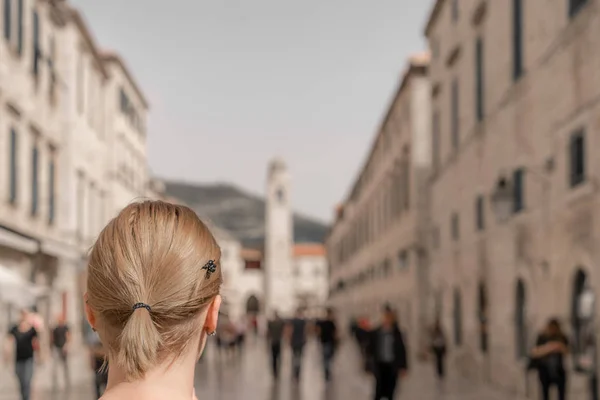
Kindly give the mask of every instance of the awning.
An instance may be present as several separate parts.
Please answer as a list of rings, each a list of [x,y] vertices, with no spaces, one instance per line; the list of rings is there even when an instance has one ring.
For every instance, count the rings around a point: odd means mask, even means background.
[[[37,298],[44,295],[47,292],[45,288],[31,284],[24,279],[16,272],[4,266],[0,265],[0,302],[8,303],[17,307],[27,308],[33,306]]]

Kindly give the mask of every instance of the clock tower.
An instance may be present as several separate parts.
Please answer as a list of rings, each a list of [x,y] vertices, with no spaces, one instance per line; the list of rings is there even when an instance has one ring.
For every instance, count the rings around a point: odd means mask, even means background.
[[[265,247],[264,251],[265,269],[264,273],[265,285],[265,301],[267,314],[277,311],[284,316],[290,316],[295,310],[295,297],[293,281],[293,223],[291,205],[290,176],[284,161],[278,158],[272,161],[269,165],[267,177],[265,221]]]

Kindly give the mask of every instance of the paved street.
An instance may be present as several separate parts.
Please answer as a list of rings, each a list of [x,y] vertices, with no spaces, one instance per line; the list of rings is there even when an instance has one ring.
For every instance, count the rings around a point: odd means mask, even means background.
[[[361,372],[357,354],[351,344],[344,345],[335,363],[334,381],[328,386],[324,384],[318,350],[314,343],[307,348],[302,380],[297,386],[290,382],[290,355],[284,352],[282,373],[280,383],[275,385],[270,375],[267,350],[264,346],[249,346],[247,352],[238,360],[219,360],[212,351],[207,354],[207,358],[197,370],[198,377],[197,392],[199,399],[232,400],[321,400],[371,399],[371,389],[372,383],[370,377]],[[457,379],[447,382],[445,388],[440,388],[433,377],[432,368],[427,364],[420,364],[413,367],[409,376],[402,384],[398,399],[423,400],[482,400],[517,400],[514,396],[502,395]]]
[[[336,359],[333,383],[327,386],[323,382],[317,344],[312,343],[307,348],[303,369],[302,381],[297,385],[292,384],[290,378],[290,355],[284,351],[281,379],[279,385],[274,385],[269,370],[267,349],[263,344],[259,345],[250,343],[242,357],[218,357],[214,348],[207,349],[206,358],[198,365],[196,390],[199,400],[364,400],[371,399],[371,389],[372,383],[370,377],[361,372],[354,347],[350,344],[344,346]],[[478,387],[456,378],[449,380],[443,388],[439,387],[433,377],[432,368],[427,364],[419,364],[412,367],[409,376],[402,384],[398,399],[403,400],[518,400],[514,396],[504,395]],[[69,396],[59,393],[54,396],[34,390],[33,400],[89,400],[93,400],[90,381],[90,386],[75,389]],[[0,389],[0,400],[19,400],[15,393],[8,393]]]

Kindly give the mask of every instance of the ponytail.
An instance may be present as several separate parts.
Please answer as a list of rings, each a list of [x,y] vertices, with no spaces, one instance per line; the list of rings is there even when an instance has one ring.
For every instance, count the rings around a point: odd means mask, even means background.
[[[147,371],[157,364],[158,350],[161,345],[161,337],[153,321],[149,310],[145,309],[134,309],[119,337],[120,346],[117,356],[117,363],[124,369],[127,376],[132,380],[143,378]]]

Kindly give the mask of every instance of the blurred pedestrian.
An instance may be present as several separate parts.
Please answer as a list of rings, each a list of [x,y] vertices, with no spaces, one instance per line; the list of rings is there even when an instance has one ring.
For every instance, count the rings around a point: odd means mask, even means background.
[[[240,354],[244,347],[247,329],[247,327],[248,323],[246,317],[241,317],[237,324],[237,348]]]
[[[14,352],[15,360],[15,372],[19,381],[21,400],[30,400],[31,386],[34,370],[34,357],[35,351],[34,346],[34,342],[38,335],[36,328],[32,325],[30,316],[28,310],[22,310],[19,322],[10,329],[5,345],[5,358],[8,359],[10,352]]]
[[[52,331],[52,336],[51,336],[54,358],[55,358],[57,367],[62,369],[66,389],[70,386],[70,378],[68,364],[68,355],[70,340],[71,338],[69,328],[63,315],[60,315],[57,319],[57,324]],[[55,385],[57,382],[57,376],[55,374],[54,379]],[[57,368],[54,368],[55,373],[57,369]]]
[[[371,364],[371,360],[368,356],[369,337],[369,333],[371,330],[370,323],[368,319],[362,316],[358,321],[356,332],[356,338],[360,351],[363,363],[363,367],[366,372],[373,372],[373,368]]]
[[[402,334],[398,326],[395,314],[390,306],[385,306],[382,313],[382,322],[380,326],[369,334],[368,354],[372,361],[374,371],[375,381],[374,400],[393,400],[395,391],[397,386],[398,377],[404,377],[407,373],[408,367],[407,358],[407,354]]]
[[[267,340],[270,346],[271,358],[271,364],[273,376],[277,380],[279,376],[279,372],[281,351],[281,345],[285,327],[285,322],[275,310],[273,319],[268,322],[267,333]]]
[[[446,337],[441,325],[440,321],[436,321],[436,322],[432,330],[431,339],[431,351],[435,359],[436,371],[437,376],[440,381],[444,380],[445,372],[445,359],[446,355],[447,347]]]
[[[531,356],[535,363],[538,373],[541,388],[542,400],[550,400],[550,388],[556,385],[559,400],[566,400],[566,385],[567,381],[566,370],[564,364],[564,358],[568,351],[568,339],[562,330],[558,319],[551,319],[537,338],[536,345],[531,352]]]
[[[287,334],[292,352],[292,367],[293,377],[297,382],[300,378],[303,355],[303,352],[309,328],[302,309],[297,309],[295,316],[290,322],[288,326],[288,334]]]
[[[333,309],[327,309],[326,318],[317,323],[317,332],[321,343],[325,381],[330,381],[331,377],[331,365],[339,338]]]
[[[88,343],[90,356],[91,366],[94,372],[95,377],[94,382],[95,386],[96,398],[99,399],[105,391],[108,380],[108,365],[105,365],[106,353],[104,348],[97,333],[92,331],[88,337]]]

